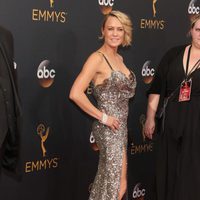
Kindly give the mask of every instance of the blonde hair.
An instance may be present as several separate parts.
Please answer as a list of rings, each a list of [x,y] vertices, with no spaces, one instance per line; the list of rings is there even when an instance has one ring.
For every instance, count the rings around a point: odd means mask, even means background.
[[[118,11],[112,11],[106,15],[105,16],[102,23],[102,29],[104,29],[105,25],[106,22],[109,17],[111,16],[115,17],[119,20],[122,25],[124,29],[125,34],[124,35],[124,39],[122,43],[123,48],[125,46],[130,46],[132,41],[132,32],[133,28],[132,27],[132,23],[129,17],[129,16],[122,12]],[[102,39],[105,37],[103,35],[100,37],[98,38]]]
[[[194,14],[196,15],[191,15],[190,18],[190,24],[191,28],[193,28],[195,24],[200,18],[200,14]]]

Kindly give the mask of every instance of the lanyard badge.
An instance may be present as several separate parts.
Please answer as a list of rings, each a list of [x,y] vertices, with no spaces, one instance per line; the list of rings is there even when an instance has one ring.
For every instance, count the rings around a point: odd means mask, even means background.
[[[181,84],[179,94],[179,102],[189,101],[191,96],[192,84],[192,78],[189,79],[190,75],[191,77],[192,72],[193,72],[199,68],[200,63],[200,59],[198,60],[192,68],[188,74],[188,72],[190,56],[191,49],[192,45],[190,45],[188,52],[186,66],[186,72],[185,76],[186,76],[184,81]]]
[[[184,80],[181,84],[179,94],[179,102],[188,101],[190,100],[192,85],[192,79],[188,79],[190,80]]]

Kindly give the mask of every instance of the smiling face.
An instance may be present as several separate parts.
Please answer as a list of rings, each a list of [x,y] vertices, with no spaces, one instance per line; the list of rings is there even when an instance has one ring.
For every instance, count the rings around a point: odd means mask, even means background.
[[[192,44],[196,47],[200,49],[200,19],[198,19],[195,23],[193,27],[192,29],[191,27],[191,31],[190,31],[192,39]]]
[[[102,29],[102,34],[104,37],[104,42],[108,45],[113,48],[115,48],[121,45],[124,40],[124,38],[125,32],[123,26],[119,20],[115,17],[113,16],[109,16],[106,21],[103,28]]]

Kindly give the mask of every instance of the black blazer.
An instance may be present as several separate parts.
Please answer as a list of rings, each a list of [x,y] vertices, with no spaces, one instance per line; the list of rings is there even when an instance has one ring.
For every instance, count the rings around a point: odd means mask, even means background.
[[[7,30],[0,26],[0,142],[1,156],[0,160],[3,167],[11,172],[15,172],[18,161],[19,153],[19,126],[20,122],[21,110],[18,93],[17,88],[15,71],[13,61],[13,38],[11,33]]]

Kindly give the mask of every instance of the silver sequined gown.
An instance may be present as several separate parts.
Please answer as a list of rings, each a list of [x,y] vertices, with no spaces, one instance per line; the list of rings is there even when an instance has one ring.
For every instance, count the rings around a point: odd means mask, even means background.
[[[136,82],[135,76],[133,72],[130,73],[129,78],[122,73],[118,71],[111,69],[112,71],[110,78],[106,79],[102,84],[93,87],[94,92],[94,96],[97,100],[98,108],[102,111],[111,116],[114,116],[118,118],[120,122],[120,127],[118,131],[114,132],[108,127],[104,125],[98,121],[94,121],[92,128],[92,132],[97,144],[100,151],[98,169],[91,191],[90,195],[89,200],[118,200],[118,196],[120,187],[120,181],[122,166],[122,161],[124,149],[126,153],[127,143],[127,127],[128,105],[129,99],[134,96],[135,92]]]

